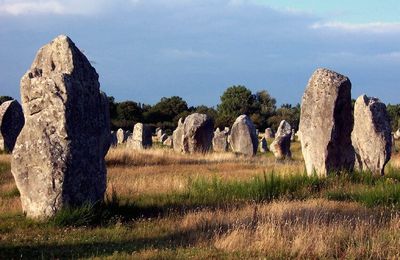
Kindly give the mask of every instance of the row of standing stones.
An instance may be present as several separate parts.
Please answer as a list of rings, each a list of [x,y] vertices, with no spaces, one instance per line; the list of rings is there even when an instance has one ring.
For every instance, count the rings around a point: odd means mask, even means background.
[[[21,196],[23,211],[31,218],[49,218],[63,208],[102,201],[106,188],[106,170],[104,158],[110,146],[126,142],[128,147],[135,149],[144,149],[152,145],[152,134],[149,126],[139,123],[135,125],[132,133],[121,129],[110,134],[110,127],[108,101],[106,95],[101,92],[97,73],[88,60],[68,37],[61,35],[39,50],[29,70],[21,79],[21,96],[22,106],[16,101],[7,101],[0,106],[0,144],[3,150],[12,151],[11,169]],[[384,104],[377,99],[363,95],[356,100],[353,115],[351,103],[351,83],[347,77],[326,69],[318,69],[311,77],[302,99],[300,123],[298,137],[300,139],[307,172],[310,175],[325,176],[331,172],[358,169],[380,175],[384,174],[384,167],[391,155],[392,139],[389,118]],[[258,148],[264,153],[268,149],[266,139],[275,138],[269,147],[277,159],[291,158],[290,143],[294,136],[293,130],[287,121],[282,121],[274,137],[272,129],[266,129],[264,136],[259,143],[256,129],[248,116],[242,115],[237,118],[232,127],[214,131],[213,121],[206,115],[196,113],[179,120],[177,127],[172,136],[168,136],[159,128],[156,132],[159,140],[179,152],[189,153],[213,151],[227,151],[229,145],[233,152],[251,156],[255,155]],[[394,135],[400,137],[398,130]]]

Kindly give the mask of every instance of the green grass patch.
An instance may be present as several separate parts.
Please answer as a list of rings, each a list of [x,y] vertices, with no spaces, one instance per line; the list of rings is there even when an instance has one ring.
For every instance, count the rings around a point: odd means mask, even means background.
[[[308,176],[304,174],[296,174],[284,176],[276,174],[272,172],[260,175],[246,181],[225,181],[217,177],[210,179],[203,178],[189,179],[187,191],[181,192],[175,192],[166,194],[144,195],[135,198],[134,202],[138,207],[177,208],[181,207],[186,208],[223,206],[232,203],[239,203],[252,201],[257,202],[267,202],[280,199],[293,200],[301,200],[313,198],[327,198],[331,200],[360,202],[367,206],[379,206],[400,207],[400,190],[399,173],[394,172],[385,177],[378,176],[374,176],[368,173],[356,172],[350,174],[332,175],[326,178],[319,178],[316,176]]]

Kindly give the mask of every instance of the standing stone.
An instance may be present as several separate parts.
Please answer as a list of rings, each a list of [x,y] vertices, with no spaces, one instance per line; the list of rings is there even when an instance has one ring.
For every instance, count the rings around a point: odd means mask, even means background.
[[[351,141],[351,134],[353,127],[353,119],[351,101],[351,83],[348,78],[335,72],[325,69],[318,69],[311,77],[302,99],[300,122],[299,131],[300,131],[302,151],[305,162],[307,172],[310,176],[315,173],[319,176],[326,176],[328,173],[343,170],[352,170],[354,165],[354,151]]]
[[[205,114],[194,113],[190,115],[185,119],[183,127],[184,128],[183,141],[183,151],[186,153],[192,153],[199,152],[204,153],[210,151],[212,146],[213,132],[214,125],[212,119]]]
[[[266,153],[268,151],[268,147],[267,142],[265,137],[262,137],[261,141],[260,139],[259,150],[262,153]]]
[[[18,101],[14,100],[10,100],[5,102],[1,104],[0,109],[0,150],[8,152],[12,152],[17,138],[20,132],[24,125],[24,116],[22,108]]]
[[[220,131],[218,127],[214,133],[214,136],[212,141],[213,149],[216,152],[226,152],[228,149],[228,132],[224,130],[225,131]]]
[[[173,148],[173,138],[170,136],[166,137],[168,138],[163,142],[163,146],[164,145],[170,148]]]
[[[290,124],[286,121],[282,120],[280,124],[276,133],[274,141],[271,143],[270,148],[274,155],[276,159],[280,159],[278,160],[289,158],[291,157],[291,149],[290,151],[291,137],[292,133]]]
[[[128,138],[127,132],[120,128],[117,130],[116,137],[117,135],[118,144],[121,144],[126,142]]]
[[[117,146],[118,142],[117,136],[115,131],[111,131],[110,136],[110,146],[114,147]]]
[[[265,137],[266,139],[270,139],[275,138],[275,136],[273,130],[271,128],[267,128],[266,130],[265,128]]]
[[[176,129],[173,132],[173,147],[174,151],[179,152],[183,152],[183,137],[184,131],[183,118],[180,118],[178,121],[178,125]]]
[[[164,142],[168,137],[168,135],[166,134],[162,134],[160,138],[159,139],[160,142],[163,143],[164,143]]]
[[[236,153],[243,154],[249,156],[253,156],[257,153],[258,145],[258,139],[255,128],[250,118],[246,115],[240,115],[235,121],[231,129],[230,139],[230,143],[232,150]]]
[[[135,150],[141,150],[149,148],[152,146],[152,136],[151,127],[147,125],[140,123],[135,123],[133,131],[132,136],[129,140],[128,145],[128,147],[132,148]]]
[[[14,147],[11,165],[11,169],[21,196],[22,208],[28,217],[39,218],[52,216],[61,209],[68,206],[79,206],[85,203],[94,203],[103,200],[106,187],[106,170],[104,158],[110,146],[110,128],[108,98],[99,88],[98,75],[88,60],[67,36],[59,36],[50,43],[40,49],[30,69],[21,79],[21,97],[25,118],[25,124]]]
[[[295,133],[296,133],[294,129],[292,129],[291,136],[291,141],[294,142],[295,140]]]
[[[160,140],[158,141],[162,142],[161,139],[161,138],[164,133],[163,129],[160,128],[156,128],[156,132],[157,140]]]
[[[368,171],[376,175],[384,175],[384,168],[386,164],[390,159],[391,155],[392,140],[390,120],[386,109],[386,105],[376,98],[370,98],[365,95],[361,95],[356,101],[354,109],[354,128],[351,136],[356,158],[355,159],[355,165],[357,169],[364,171]]]

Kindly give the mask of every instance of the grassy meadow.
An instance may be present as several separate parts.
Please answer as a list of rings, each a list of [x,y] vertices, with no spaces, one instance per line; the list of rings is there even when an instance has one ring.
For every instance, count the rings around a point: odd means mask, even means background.
[[[204,259],[217,258],[228,259],[291,258],[400,259],[400,154],[394,154],[386,169],[386,177],[373,177],[367,173],[345,173],[320,179],[306,176],[299,145],[296,141],[292,146],[293,160],[277,162],[271,153],[259,154],[251,159],[230,153],[223,153],[187,155],[179,154],[159,145],[154,148],[140,152],[128,150],[123,146],[111,149],[106,157],[108,172],[108,185],[105,203],[97,205],[89,205],[76,209],[66,209],[47,222],[27,220],[22,213],[19,194],[10,171],[10,155],[0,154],[0,259],[62,258],[131,259]]]

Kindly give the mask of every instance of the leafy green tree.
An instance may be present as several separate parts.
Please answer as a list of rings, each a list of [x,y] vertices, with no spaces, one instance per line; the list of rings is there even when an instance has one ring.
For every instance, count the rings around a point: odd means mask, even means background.
[[[123,101],[125,102],[118,103],[117,108],[118,119],[121,120],[125,120],[139,122],[143,121],[142,110],[138,103],[131,101]]]
[[[109,102],[109,106],[110,116],[111,119],[117,119],[118,114],[117,111],[117,103],[116,105],[115,100],[113,96],[109,96],[108,98]]]
[[[268,119],[268,124],[276,131],[279,125],[282,120],[286,120],[292,127],[293,128],[297,130],[299,125],[300,117],[300,104],[298,104],[294,107],[291,106],[293,105],[288,104],[284,104],[279,108],[277,109],[275,115],[274,115]]]
[[[144,114],[145,121],[156,126],[166,128],[173,128],[175,121],[177,121],[176,117],[182,113],[188,110],[187,102],[180,97],[176,96],[168,97],[164,97],[156,104],[150,108]]]
[[[0,96],[0,105],[5,102],[11,100],[13,100],[13,98],[9,96]]]
[[[391,123],[392,131],[398,131],[396,130],[400,128],[400,104],[393,105],[389,104],[387,106],[387,111],[389,116],[391,120]]]
[[[208,116],[214,120],[217,118],[217,114],[218,114],[216,110],[212,107],[208,107],[204,105],[200,105],[202,106],[196,106],[198,107],[194,108],[194,112],[208,115]]]
[[[275,98],[272,98],[266,90],[264,90],[257,92],[254,96],[254,102],[252,108],[252,113],[250,116],[253,122],[257,128],[261,130],[264,129],[269,126],[268,123],[268,119],[275,114],[276,108],[276,102]]]
[[[220,97],[221,103],[217,106],[218,116],[219,117],[217,120],[218,124],[226,124],[224,125],[218,125],[218,127],[228,126],[232,125],[235,120],[239,115],[244,114],[248,115],[252,112],[255,98],[252,94],[251,91],[244,86],[239,85],[237,86],[232,86],[226,89],[222,96]]]

